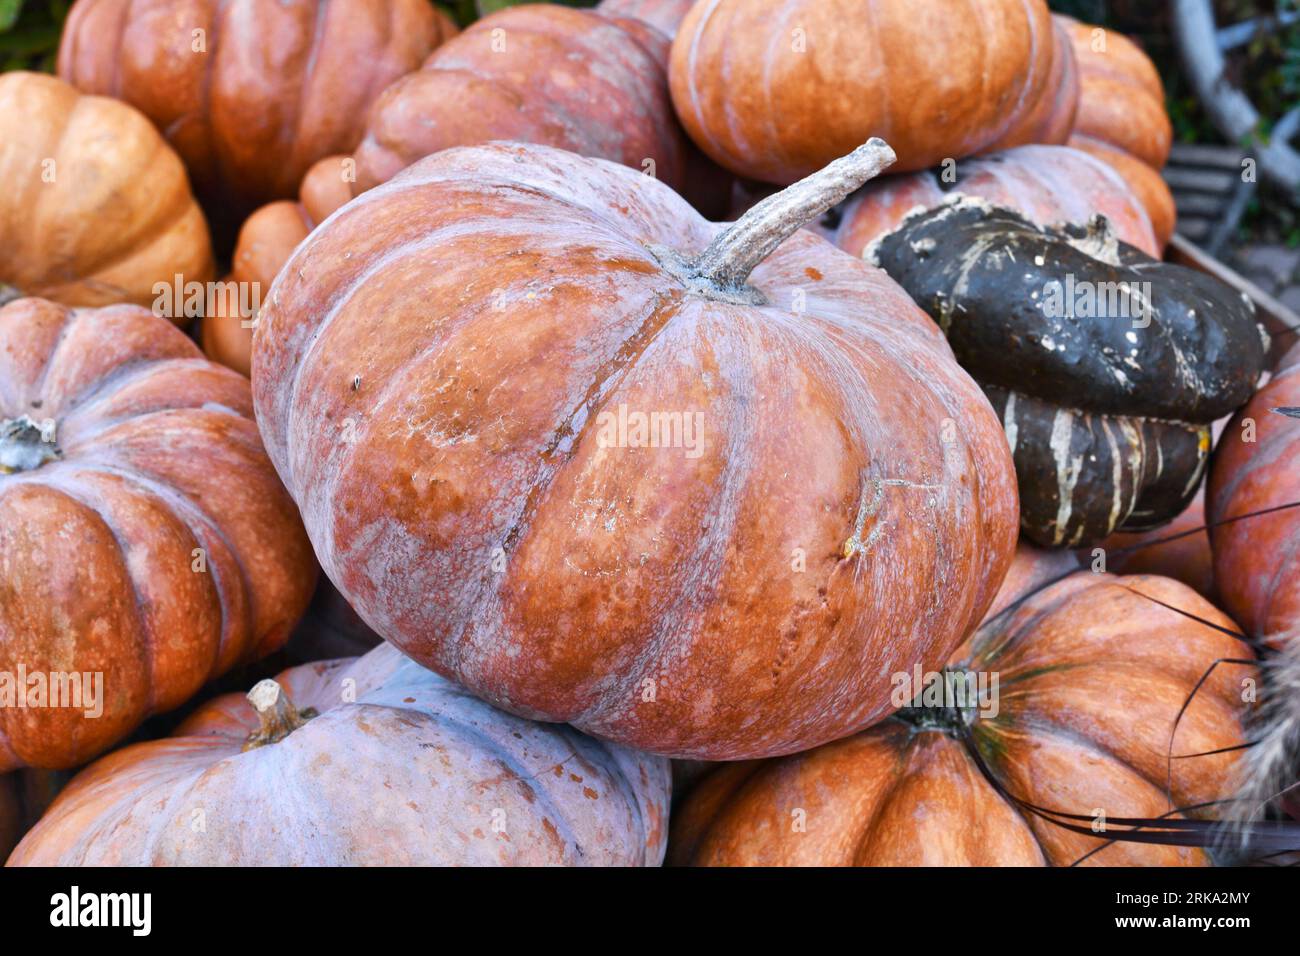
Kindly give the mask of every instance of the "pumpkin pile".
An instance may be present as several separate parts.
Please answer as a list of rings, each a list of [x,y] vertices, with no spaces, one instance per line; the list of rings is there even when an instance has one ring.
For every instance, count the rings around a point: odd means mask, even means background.
[[[1248,841],[1300,747],[1300,715],[1279,701],[1300,672],[1300,521],[1290,457],[1293,352],[1261,392],[1269,344],[1250,305],[1220,281],[1159,261],[1173,224],[1158,177],[1170,144],[1159,77],[1134,43],[1052,14],[1044,0],[609,0],[577,6],[521,2],[460,26],[428,0],[76,0],[65,22],[57,74],[0,74],[1,171],[0,256],[0,858],[12,865],[1208,865],[1229,860],[1217,830],[1231,820]],[[1265,534],[1285,565],[1264,567],[1250,534]],[[1255,730],[1271,744],[1266,757],[1239,757]],[[1085,310],[1075,290],[1112,290]],[[1214,424],[1236,414],[1212,457]],[[1201,535],[1168,549],[1165,529]]]

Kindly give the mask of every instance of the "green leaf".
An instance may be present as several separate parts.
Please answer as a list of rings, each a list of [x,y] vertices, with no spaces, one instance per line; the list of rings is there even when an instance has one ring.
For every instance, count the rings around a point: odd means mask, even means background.
[[[0,0],[0,32],[5,32],[11,29],[17,21],[22,9],[23,0]]]

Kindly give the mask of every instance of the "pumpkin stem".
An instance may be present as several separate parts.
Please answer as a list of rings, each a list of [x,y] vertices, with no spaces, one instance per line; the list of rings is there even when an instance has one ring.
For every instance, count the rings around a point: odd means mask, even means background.
[[[0,475],[4,475],[33,470],[46,463],[60,458],[62,453],[55,443],[53,423],[38,423],[26,415],[0,422]]]
[[[725,290],[742,290],[754,268],[772,254],[779,245],[805,225],[823,214],[895,162],[896,154],[884,140],[872,137],[868,142],[809,176],[759,202],[715,238],[693,263],[694,274]]]
[[[0,307],[2,307],[10,302],[25,297],[21,290],[13,286],[0,282]]]
[[[250,734],[242,748],[244,752],[269,744],[279,742],[304,725],[318,713],[313,707],[298,711],[283,688],[274,679],[264,679],[256,684],[249,692],[247,698],[257,712],[260,723],[259,729]]]

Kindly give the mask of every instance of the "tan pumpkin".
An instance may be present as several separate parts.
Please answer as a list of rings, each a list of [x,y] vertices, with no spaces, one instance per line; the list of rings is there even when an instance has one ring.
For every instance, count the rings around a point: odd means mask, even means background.
[[[213,262],[205,219],[191,194],[183,165],[141,113],[115,100],[84,95],[52,76],[21,72],[0,74],[0,180],[6,184],[0,197],[0,283],[15,287],[21,294],[41,296],[70,305],[96,306],[122,302],[149,305],[156,298],[155,283],[172,284],[178,274],[186,281],[206,282],[213,277]]]
[[[991,150],[1008,148],[1048,136],[1063,142],[1076,104],[1071,97],[1073,67],[1044,0],[849,0],[841,3],[796,0],[776,6],[744,0],[702,0],[690,10],[674,42],[670,71],[673,101],[691,138],[715,161],[740,176],[780,184],[792,183],[874,135],[888,140],[899,155],[896,171],[912,171]]]
[[[694,4],[695,0],[603,0],[598,6],[599,12],[606,16],[617,17],[631,17],[648,23],[670,38],[675,36],[686,14]]]
[[[147,716],[179,706],[213,676],[281,647],[311,595],[317,569],[297,514],[266,458],[253,418],[248,381],[205,359],[194,344],[171,324],[134,305],[75,311],[41,299],[21,299],[0,310],[0,676],[0,724],[0,772],[25,766],[64,768],[83,763],[125,736]],[[58,707],[53,700],[56,680],[61,688]]]
[[[878,141],[757,208],[723,233],[661,183],[626,167],[545,147],[508,144],[442,151],[352,202],[306,238],[278,278],[255,333],[253,387],[268,449],[302,510],[326,573],[367,623],[414,658],[511,711],[566,722],[622,743],[675,756],[721,759],[794,751],[860,728],[889,712],[888,695],[860,680],[861,671],[939,661],[982,614],[1012,553],[1017,519],[1015,480],[1006,439],[985,397],[956,363],[939,329],[881,272],[798,229],[888,163],[889,149]]]
[[[422,69],[395,82],[378,99],[356,154],[357,172],[354,194],[373,188],[417,160],[449,147],[507,140],[552,146],[646,170],[679,191],[692,185],[692,147],[674,117],[665,75],[669,41],[649,24],[551,4],[527,4],[485,17],[429,57]],[[725,201],[729,185],[722,185],[719,197]]]
[[[213,299],[214,309],[203,317],[201,328],[202,348],[209,358],[246,376],[250,374],[252,333],[256,319],[253,303],[259,303],[268,294],[273,280],[298,244],[328,215],[351,199],[350,181],[352,166],[349,157],[335,156],[320,160],[309,169],[301,184],[297,201],[281,200],[262,207],[253,213],[241,227],[231,263],[231,273],[221,281],[236,284],[234,288],[227,287],[229,293]]]
[[[948,182],[943,169],[886,177],[870,183],[844,205],[830,237],[841,249],[860,256],[874,240],[898,227],[912,210],[937,206],[958,192],[982,199],[994,205],[1015,210],[1041,226],[1088,223],[1097,213],[1107,216],[1118,238],[1158,258],[1160,249],[1142,202],[1111,167],[1081,151],[1062,146],[1028,145],[957,164]]]
[[[367,110],[382,90],[397,78],[417,67],[433,48],[457,31],[450,19],[425,0],[248,0],[236,4],[213,0],[78,0],[67,17],[58,58],[58,74],[86,92],[115,96],[137,107],[164,133],[186,163],[197,190],[213,214],[239,221],[247,210],[265,202],[292,197],[309,167],[320,158],[350,151],[359,143]]]
[[[1300,500],[1300,421],[1272,409],[1300,407],[1300,346],[1294,346],[1281,358],[1270,380],[1226,427],[1213,456],[1206,494],[1206,512],[1210,523],[1215,575],[1224,607],[1249,635],[1276,643],[1291,641],[1300,625],[1300,508],[1286,507]]]
[[[1153,63],[1133,41],[1118,32],[1078,22],[1064,15],[1054,17],[1069,35],[1079,67],[1081,91],[1078,113],[1068,144],[1088,152],[1114,167],[1144,202],[1162,249],[1173,234],[1176,216],[1172,194],[1159,173],[1167,162],[1172,144],[1172,124],[1166,112],[1163,84]]]
[[[988,620],[950,660],[946,674],[985,676],[985,695],[909,707],[868,731],[792,757],[727,765],[700,783],[674,815],[669,860],[692,865],[942,865],[1204,865],[1211,861],[1202,849],[1107,841],[1092,828],[1099,823],[1119,831],[1122,818],[1149,818],[1229,796],[1236,755],[1212,752],[1244,743],[1242,681],[1254,669],[1220,666],[1193,697],[1197,683],[1217,658],[1243,658],[1241,643],[1162,604],[1230,628],[1232,622],[1188,588],[1167,578],[1119,577],[1072,570],[1068,555],[1049,557],[1022,550]],[[883,684],[892,678],[872,673],[869,680]]]
[[[201,706],[170,738],[130,746],[104,758],[77,776],[9,859],[9,866],[164,865],[228,866],[273,865],[658,865],[663,858],[671,783],[668,761],[588,738],[563,725],[535,723],[502,713],[383,645],[361,658],[300,666],[260,684],[249,695],[229,694]]]

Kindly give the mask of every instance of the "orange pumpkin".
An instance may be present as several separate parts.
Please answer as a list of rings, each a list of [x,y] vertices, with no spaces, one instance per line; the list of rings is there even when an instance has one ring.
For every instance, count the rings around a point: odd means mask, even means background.
[[[1300,501],[1300,421],[1271,410],[1300,407],[1300,346],[1294,346],[1281,358],[1270,380],[1226,427],[1212,459],[1206,498],[1216,580],[1224,607],[1253,637],[1274,641],[1289,640],[1300,623],[1300,509],[1282,507]],[[1277,508],[1273,513],[1245,516]]]
[[[250,375],[252,334],[256,318],[251,307],[268,293],[273,280],[296,247],[316,225],[351,198],[350,182],[351,162],[347,157],[335,156],[320,160],[311,167],[300,186],[298,201],[281,200],[261,207],[246,220],[240,231],[232,260],[231,272],[222,282],[237,284],[228,294],[214,299],[214,309],[202,319],[201,342],[208,357],[246,376]]]
[[[73,780],[9,859],[9,865],[234,865],[659,865],[664,852],[670,784],[668,761],[588,738],[562,725],[539,724],[501,713],[383,645],[361,658],[298,666],[256,686],[249,695],[229,694],[201,706],[170,738],[129,746],[98,761]]]
[[[1068,144],[1088,152],[1115,168],[1140,198],[1147,209],[1162,250],[1173,234],[1176,216],[1172,194],[1159,173],[1167,162],[1172,144],[1172,125],[1166,111],[1164,88],[1154,64],[1133,41],[1121,34],[1058,15],[1054,19],[1068,32],[1079,67],[1081,90],[1078,114]]]
[[[550,4],[528,4],[487,16],[429,57],[422,69],[396,82],[378,99],[357,152],[357,177],[353,194],[375,187],[415,161],[449,147],[507,140],[547,145],[622,163],[662,179],[710,216],[722,216],[730,194],[730,179],[695,150],[676,120],[667,88],[668,39],[648,23]]]
[[[359,142],[366,113],[375,98],[391,82],[417,67],[433,48],[457,31],[449,18],[425,0],[253,0],[232,4],[214,0],[78,0],[67,17],[58,58],[58,74],[86,92],[115,96],[137,107],[164,133],[186,163],[196,188],[214,214],[241,218],[247,210],[269,201],[293,196],[310,165],[323,157],[351,151]]]
[[[20,675],[7,687],[0,677],[0,772],[24,766],[59,768],[79,765],[121,739],[149,715],[179,706],[213,676],[279,648],[308,602],[315,579],[315,561],[295,510],[266,458],[253,418],[248,381],[204,359],[195,345],[171,324],[134,305],[75,311],[41,299],[21,299],[0,310],[0,675]]]
[[[889,148],[878,141],[755,209],[722,234],[662,183],[623,166],[545,147],[505,144],[442,151],[352,202],[311,234],[279,275],[254,336],[254,382],[259,419],[275,464],[300,505],[326,572],[367,623],[414,658],[511,711],[566,722],[621,743],[676,756],[722,759],[794,751],[863,727],[889,712],[888,695],[860,679],[862,671],[940,661],[985,610],[1013,548],[1017,518],[1015,478],[1003,430],[979,389],[959,367],[939,330],[883,273],[798,229],[887,164]]]
[[[669,859],[683,865],[1063,865],[1083,860],[1090,865],[1204,865],[1211,861],[1201,849],[1107,841],[1094,826],[1122,829],[1119,819],[1156,817],[1175,809],[1227,797],[1236,758],[1228,752],[1173,760],[1170,755],[1201,754],[1243,744],[1242,667],[1219,667],[1193,697],[1197,682],[1217,658],[1242,658],[1242,645],[1224,634],[1161,605],[1160,601],[1230,629],[1231,622],[1191,590],[1167,578],[1070,572],[1071,558],[1022,551],[989,619],[948,662],[953,687],[977,687],[985,674],[984,694],[919,701],[868,731],[792,757],[727,765],[700,783],[674,815]]]
[[[682,185],[686,145],[673,117],[662,68],[664,37],[643,24],[603,17],[595,13],[547,4],[528,4],[485,17],[429,57],[422,68],[391,85],[377,101],[356,156],[358,168],[354,193],[373,188],[420,158],[452,146],[477,144],[499,139],[550,145],[623,163],[641,170],[651,160],[657,177],[678,188]]]
[[[670,71],[672,99],[690,136],[715,161],[740,176],[780,184],[792,183],[874,135],[887,139],[899,154],[898,171],[922,170],[943,161],[1037,141],[1063,142],[1073,113],[1073,64],[1043,0],[860,0],[831,5],[817,0],[795,0],[776,7],[747,0],[702,0],[689,11],[674,42]]]
[[[981,198],[998,207],[1013,209],[1038,224],[1048,226],[1063,223],[1087,224],[1098,212],[1108,218],[1118,238],[1158,258],[1159,248],[1143,204],[1111,167],[1081,151],[1061,146],[1030,145],[959,163],[948,181],[942,169],[876,179],[845,204],[830,238],[841,248],[860,256],[874,240],[898,227],[911,210],[936,207],[956,192]]]
[[[213,264],[205,217],[192,197],[182,164],[140,112],[114,100],[82,94],[54,77],[14,71],[0,76],[0,177],[6,185],[0,198],[0,283],[15,287],[21,294],[41,296],[70,305],[95,306],[127,301],[145,306],[155,301],[155,283],[172,284],[178,274],[186,281],[205,282],[213,277]]]

